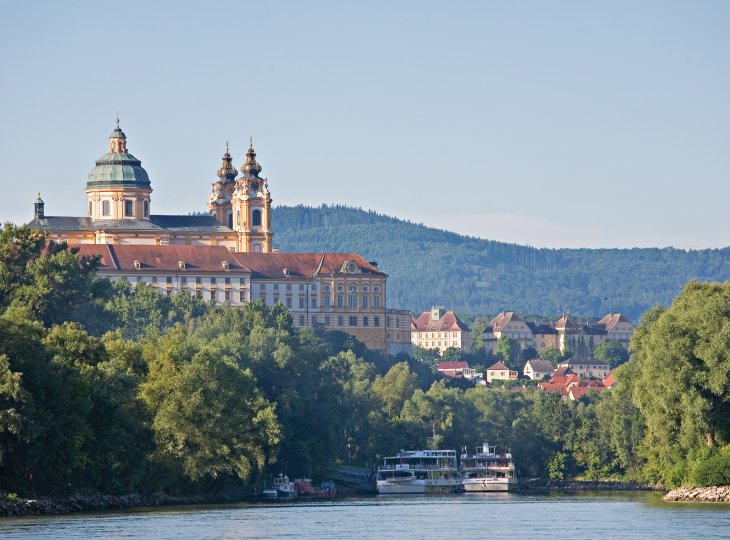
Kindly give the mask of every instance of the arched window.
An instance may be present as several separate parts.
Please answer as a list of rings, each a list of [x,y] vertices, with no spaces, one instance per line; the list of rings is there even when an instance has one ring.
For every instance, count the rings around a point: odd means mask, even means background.
[[[255,226],[261,226],[261,211],[257,209],[252,211],[252,225]]]
[[[143,204],[143,209],[144,217],[149,217],[149,202],[145,200]]]
[[[233,215],[232,213],[228,213],[227,216],[227,224],[229,228],[233,229]]]
[[[348,309],[357,309],[358,300],[357,296],[357,286],[353,285],[348,285]]]

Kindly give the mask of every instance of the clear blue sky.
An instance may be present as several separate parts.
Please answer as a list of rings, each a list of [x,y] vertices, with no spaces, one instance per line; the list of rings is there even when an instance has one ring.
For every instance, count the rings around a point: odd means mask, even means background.
[[[95,160],[105,152],[117,108],[130,150],[148,171],[153,184],[152,212],[166,214],[203,210],[227,139],[239,168],[251,135],[277,204],[344,203],[479,237],[547,247],[675,246],[693,248],[730,246],[730,1],[487,2],[136,2],[53,2],[0,0],[0,220],[29,221],[36,191],[42,192],[48,215],[84,215],[84,181]]]

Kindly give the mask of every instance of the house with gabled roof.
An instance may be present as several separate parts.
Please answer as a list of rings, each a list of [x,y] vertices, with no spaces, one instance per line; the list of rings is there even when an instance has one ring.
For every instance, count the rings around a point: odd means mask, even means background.
[[[496,380],[516,380],[518,376],[517,371],[511,370],[502,362],[500,361],[489,367],[486,371],[486,378],[489,383],[491,383]]]
[[[453,348],[470,351],[472,344],[471,332],[468,326],[452,311],[445,311],[443,307],[433,307],[430,311],[424,312],[411,320],[411,342],[413,346],[429,349],[437,349],[442,353],[449,348]]]
[[[440,362],[437,366],[437,372],[446,377],[453,378],[466,376],[465,371],[469,370],[468,362],[464,361],[446,361],[444,362]],[[473,373],[473,369],[469,371]]]
[[[603,379],[608,376],[610,372],[610,365],[600,360],[590,358],[582,360],[583,359],[570,358],[559,363],[557,367],[566,367],[582,377],[589,378],[593,377],[596,378]]]
[[[551,361],[536,359],[527,361],[523,369],[523,374],[532,380],[542,380],[547,376],[552,376],[554,369]]]

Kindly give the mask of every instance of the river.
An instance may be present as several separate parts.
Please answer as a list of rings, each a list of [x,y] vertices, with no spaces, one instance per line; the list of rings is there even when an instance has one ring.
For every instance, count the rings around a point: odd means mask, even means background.
[[[98,537],[131,538],[221,539],[234,538],[376,538],[380,539],[429,538],[471,538],[606,539],[730,538],[730,505],[663,503],[658,493],[628,492],[598,492],[544,493],[469,494],[434,496],[380,496],[308,501],[154,508],[115,512],[0,518],[0,538],[93,538]]]

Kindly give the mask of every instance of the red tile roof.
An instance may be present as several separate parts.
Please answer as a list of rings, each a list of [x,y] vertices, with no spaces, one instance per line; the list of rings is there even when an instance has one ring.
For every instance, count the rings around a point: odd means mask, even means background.
[[[286,276],[310,278],[317,276],[361,275],[380,276],[386,276],[377,267],[367,261],[360,255],[356,253],[234,253],[235,257],[240,261],[241,265],[251,269],[253,278],[272,279],[278,279]],[[355,271],[351,272],[347,267],[346,263],[354,263]]]
[[[558,394],[565,395],[565,389],[564,385],[558,383],[546,382],[539,382],[538,385],[543,392],[551,394]]]
[[[566,313],[555,323],[554,327],[559,330],[572,331],[579,331],[584,328],[572,318],[570,314]]]
[[[563,385],[567,385],[580,382],[580,377],[576,374],[567,374],[569,375],[555,376],[555,375],[551,378],[549,382]]]
[[[592,387],[574,386],[569,389],[568,394],[571,400],[578,400],[582,398],[591,390],[593,390],[599,393],[605,388],[601,387]]]
[[[311,278],[324,275],[367,275],[386,276],[378,268],[356,253],[233,253],[223,246],[149,245],[115,244],[83,244],[77,246],[80,256],[97,254],[102,256],[100,267],[105,270],[123,272],[150,270],[173,272],[182,271],[179,264],[182,260],[185,264],[185,271],[219,272],[225,270],[222,263],[226,261],[229,271],[251,273],[254,278],[283,278],[287,276],[303,278]],[[350,271],[346,263],[355,263],[354,271]],[[139,261],[140,269],[135,266],[134,261]]]
[[[553,375],[555,377],[563,376],[571,374],[575,374],[574,373],[569,367],[565,366],[561,367],[558,367],[555,371]]]
[[[497,362],[487,369],[487,371],[500,370],[508,370],[509,372],[509,369],[504,363],[500,361],[501,362]]]
[[[524,321],[515,313],[511,311],[504,311],[498,315],[490,321],[489,326],[491,326],[494,331],[500,331],[508,325],[511,321],[520,322]]]
[[[468,362],[464,361],[447,361],[437,364],[437,371],[446,370],[461,370],[469,368]]]
[[[610,372],[608,376],[602,380],[605,387],[609,388],[613,387],[616,383],[616,381],[613,372]]]
[[[600,326],[604,328],[606,332],[610,332],[619,322],[625,322],[629,323],[631,322],[628,318],[623,315],[619,313],[609,313],[595,324],[595,326]]]
[[[215,272],[250,273],[249,269],[242,265],[229,250],[221,246],[148,245],[108,244],[82,244],[73,247],[78,248],[79,256],[101,255],[100,269],[120,273],[130,273],[147,271],[176,272]],[[135,264],[136,260],[139,264],[139,269]],[[179,264],[184,262],[184,268]]]
[[[411,329],[415,331],[426,332],[450,332],[469,331],[467,325],[460,320],[453,311],[447,311],[437,320],[433,319],[430,311],[424,312],[415,319],[412,319],[412,324]]]

